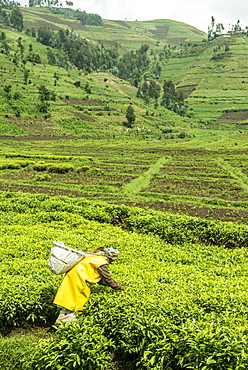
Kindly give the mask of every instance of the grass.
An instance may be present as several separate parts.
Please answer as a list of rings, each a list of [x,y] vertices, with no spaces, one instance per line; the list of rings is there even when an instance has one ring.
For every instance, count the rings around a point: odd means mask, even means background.
[[[2,370],[14,370],[12,369],[21,370],[29,370],[31,367],[31,363],[34,357],[34,353],[36,349],[36,345],[41,338],[46,339],[52,336],[46,333],[46,330],[39,329],[36,333],[34,330],[27,331],[23,331],[19,330],[6,337],[0,336],[0,366]]]
[[[165,157],[161,157],[155,164],[151,165],[149,169],[138,177],[123,187],[123,193],[129,196],[133,196],[140,192],[142,190],[148,187],[151,180],[160,170],[164,165],[166,162],[170,160],[170,158]]]
[[[248,190],[248,178],[242,171],[242,170],[236,167],[231,166],[229,163],[220,158],[218,158],[217,161],[218,164],[223,168],[229,172],[231,176],[237,179],[239,184],[244,188],[242,189]]]

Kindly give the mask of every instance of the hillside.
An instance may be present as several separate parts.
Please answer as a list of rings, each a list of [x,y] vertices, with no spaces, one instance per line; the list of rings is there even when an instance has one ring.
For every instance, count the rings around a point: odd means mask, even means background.
[[[31,28],[48,27],[54,30],[63,29],[72,29],[81,36],[91,40],[103,43],[105,45],[115,45],[117,42],[122,48],[135,49],[142,44],[148,44],[150,48],[156,50],[163,45],[167,43],[173,45],[178,45],[181,43],[193,43],[200,42],[207,37],[204,32],[184,23],[171,20],[131,21],[123,21],[103,20],[103,26],[97,26],[83,25],[77,20],[70,18],[70,9],[64,9],[64,14],[54,14],[47,8],[22,8],[24,19],[24,28]]]
[[[248,102],[247,97],[248,69],[248,38],[240,35],[227,37],[221,36],[207,44],[197,55],[189,55],[194,50],[189,50],[185,47],[180,58],[171,58],[167,63],[162,73],[162,78],[167,79],[172,79],[176,84],[188,97],[187,101],[189,105],[195,112],[197,117],[214,127],[215,126],[221,127],[226,124],[231,123],[239,123],[242,125],[248,124]]]
[[[47,8],[22,8],[24,15],[24,30],[16,32],[6,12],[0,31],[0,203],[1,218],[0,239],[0,365],[1,369],[72,370],[168,370],[202,369],[207,370],[248,369],[248,297],[247,293],[248,223],[248,162],[247,39],[245,35],[235,35],[207,41],[204,34],[188,25],[168,20],[137,22],[104,20],[104,26],[85,26],[65,14],[52,14]],[[53,326],[59,310],[53,300],[62,278],[48,270],[47,261],[52,244],[56,239],[75,249],[91,251],[98,247],[114,247],[120,251],[120,258],[111,265],[111,275],[127,288],[123,292],[99,285],[90,286],[91,294],[76,322]]]
[[[206,43],[206,34],[189,25],[171,20],[156,20],[144,22],[118,21],[103,20],[103,26],[95,26],[83,25],[77,20],[70,18],[70,9],[64,9],[62,14],[54,14],[47,8],[22,8],[24,16],[24,28],[32,28],[47,27],[54,30],[63,29],[71,29],[79,35],[95,42],[100,42],[104,45],[118,47],[119,52],[123,53],[127,50],[136,50],[143,44],[148,45],[150,54],[156,56],[156,63],[160,63],[161,71],[159,78],[161,83],[165,80],[171,79],[182,92],[188,97],[187,103],[197,119],[216,127],[231,123],[240,122],[246,124],[248,117],[246,92],[247,78],[247,36],[240,35],[227,37],[222,36]]]
[[[136,115],[136,124],[143,127],[140,131],[152,138],[162,133],[158,126],[179,126],[174,130],[180,134],[181,127],[188,126],[183,118],[161,107],[154,108],[154,104],[146,105],[143,100],[136,97],[137,89],[128,82],[120,79],[109,72],[99,71],[90,74],[79,70],[69,63],[67,69],[48,64],[48,49],[33,38],[21,33],[21,43],[25,65],[22,61],[19,47],[16,42],[20,37],[20,33],[5,29],[6,38],[5,43],[11,51],[1,55],[1,82],[2,92],[0,97],[1,103],[0,111],[1,115],[1,121],[0,136],[4,136],[38,137],[77,137],[94,138],[135,136],[137,129],[129,131],[122,125],[126,120],[126,110],[129,104],[133,104]],[[43,97],[47,92],[47,101],[42,101]],[[32,44],[32,51],[28,50]],[[34,60],[38,57],[38,63]],[[43,86],[44,91],[39,90]],[[157,120],[153,120],[156,114]],[[152,114],[153,119],[149,119]]]
[[[4,31],[5,37],[1,42],[1,76],[0,115],[1,159],[0,190],[38,192],[56,195],[61,194],[92,199],[98,198],[111,203],[121,203],[193,215],[198,214],[202,217],[248,223],[247,200],[247,133],[245,121],[217,123],[216,119],[222,115],[227,103],[221,96],[229,96],[228,106],[234,111],[239,107],[236,86],[217,85],[218,89],[202,89],[206,82],[218,74],[225,84],[225,69],[213,57],[225,38],[218,38],[210,43],[206,42],[191,46],[187,45],[172,49],[170,58],[161,61],[161,76],[154,81],[162,86],[163,78],[171,79],[185,91],[190,84],[187,98],[189,115],[181,116],[158,104],[155,99],[146,100],[137,97],[138,89],[128,81],[121,79],[108,71],[98,70],[90,73],[77,68],[59,51],[38,42],[36,38],[6,27]],[[225,53],[226,63],[239,63],[243,79],[235,78],[236,69],[227,68],[234,81],[244,86],[246,70],[241,63],[241,54],[245,52],[245,37],[231,37],[228,41],[230,58]],[[126,126],[126,110],[131,104],[134,109],[136,120],[132,128]],[[51,54],[55,57],[55,64],[64,63],[67,68],[47,63]],[[81,155],[92,158],[92,162],[81,160]],[[244,96],[242,110],[245,115],[246,105]],[[61,170],[61,159],[68,168]],[[205,92],[205,98],[196,98]],[[152,61],[155,55],[148,53]],[[240,88],[239,95],[246,94]]]

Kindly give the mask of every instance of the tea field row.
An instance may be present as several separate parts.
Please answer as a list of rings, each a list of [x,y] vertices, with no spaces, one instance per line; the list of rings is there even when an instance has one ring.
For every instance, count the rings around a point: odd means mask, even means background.
[[[127,148],[125,145],[101,144],[67,142],[62,145],[58,143],[46,148],[40,146],[28,154],[28,143],[26,148],[16,150],[16,154],[12,155],[5,149],[0,152],[0,189],[6,191],[18,191],[59,195],[82,196],[92,200],[96,198],[110,203],[125,204],[130,204],[141,207],[151,207],[158,210],[170,209],[170,211],[194,215],[193,210],[200,213],[202,217],[233,221],[244,223],[248,222],[248,173],[247,150],[227,150],[177,149],[157,148],[141,146]]]

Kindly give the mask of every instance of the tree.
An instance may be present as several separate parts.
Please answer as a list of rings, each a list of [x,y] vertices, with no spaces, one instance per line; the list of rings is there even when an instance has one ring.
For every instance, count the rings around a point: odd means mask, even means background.
[[[52,37],[52,31],[47,27],[40,27],[38,30],[38,32],[37,41],[42,43],[43,44],[47,46],[50,46],[50,44]]]
[[[6,40],[6,36],[5,32],[2,31],[0,34],[0,38],[1,42],[2,40]]]
[[[24,84],[26,84],[27,86],[28,82],[29,74],[29,70],[26,70],[25,68],[24,73]]]
[[[240,20],[236,21],[238,22],[233,26],[234,31],[236,32],[237,31],[241,31],[242,30],[240,26]]]
[[[161,90],[160,85],[156,84],[156,82],[152,80],[151,79],[149,86],[149,95],[151,98],[158,99],[160,96],[160,92]]]
[[[127,107],[126,116],[127,121],[126,126],[131,128],[133,125],[135,121],[136,117],[135,118],[134,108],[130,105]]]
[[[40,85],[38,89],[39,91],[39,98],[41,102],[50,101],[55,101],[56,99],[56,95],[54,91],[51,91],[44,86],[45,85]]]
[[[161,105],[166,107],[167,109],[171,110],[180,115],[184,115],[185,113],[186,108],[184,104],[184,97],[182,92],[180,90],[179,94],[176,90],[175,86],[171,80],[165,82],[163,86],[164,93],[162,98]]]
[[[10,17],[10,22],[13,27],[18,31],[21,32],[23,29],[23,15],[21,10],[17,5],[16,7],[12,9]]]
[[[214,29],[215,21],[215,19],[212,15],[211,19],[211,23],[212,29]]]
[[[10,95],[12,87],[10,84],[9,85],[5,85],[3,88],[5,92],[7,97],[10,98],[11,95]]]
[[[216,35],[221,35],[224,30],[224,27],[222,23],[218,23],[217,25],[216,23]]]

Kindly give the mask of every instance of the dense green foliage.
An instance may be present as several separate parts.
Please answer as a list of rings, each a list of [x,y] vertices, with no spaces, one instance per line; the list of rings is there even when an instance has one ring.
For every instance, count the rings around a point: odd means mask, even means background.
[[[38,35],[37,40],[46,46],[50,46],[54,48],[59,48],[65,52],[71,62],[81,69],[91,72],[97,69],[102,68],[108,69],[114,66],[117,56],[115,50],[108,48],[104,48],[101,44],[97,45],[85,39],[78,39],[78,37],[68,30],[65,31],[61,29],[57,32],[52,31],[46,27],[42,27],[38,29]]]
[[[132,51],[124,54],[117,65],[117,70],[118,70],[115,74],[119,77],[131,81],[133,85],[137,87],[144,73],[148,69],[150,61],[147,54],[149,47],[148,45],[142,45],[136,52]]]
[[[63,240],[67,245],[84,250],[92,250],[99,245],[117,247],[121,252],[121,258],[110,268],[114,276],[128,287],[123,293],[99,286],[91,287],[92,295],[77,323],[62,325],[50,339],[42,340],[36,350],[35,359],[27,350],[26,361],[31,361],[36,369],[83,369],[109,369],[112,360],[124,362],[129,369],[177,369],[204,368],[209,370],[240,369],[247,367],[247,298],[246,294],[247,254],[247,227],[228,223],[212,222],[184,216],[174,216],[153,211],[132,208],[63,197],[50,198],[44,195],[1,193],[1,229],[0,244],[2,260],[1,266],[1,278],[9,283],[1,285],[1,329],[54,321],[57,310],[51,302],[62,277],[51,274],[47,267],[47,257],[53,240]],[[111,225],[121,225],[126,231]],[[232,239],[233,245],[227,244]],[[235,247],[229,250],[226,246]],[[206,245],[197,242],[204,241]]]
[[[181,115],[185,115],[186,108],[184,104],[184,98],[182,92],[177,92],[175,87],[172,81],[165,81],[163,88],[164,91],[161,103],[161,105],[165,106],[168,109],[172,110],[177,113]]]
[[[0,337],[0,364],[1,370],[31,370],[34,357],[34,345],[42,338],[49,338],[49,336],[44,330],[40,330],[37,332],[31,332],[27,334],[25,331],[17,333],[12,336],[6,336]]]
[[[131,81],[134,86],[137,86],[143,74],[149,68],[149,60],[147,56],[148,46],[146,45],[142,45],[139,50],[128,52],[121,56],[116,48],[107,48],[100,44],[96,44],[85,39],[80,38],[72,32],[68,30],[65,31],[61,29],[57,32],[52,31],[47,27],[42,27],[38,29],[38,35],[37,40],[43,44],[50,47],[62,49],[66,54],[71,62],[80,69],[90,72],[100,69],[105,70],[110,70],[115,75],[121,78]]]
[[[135,116],[134,109],[130,104],[127,108],[126,115],[127,123],[125,125],[128,127],[132,127],[135,121]]]

